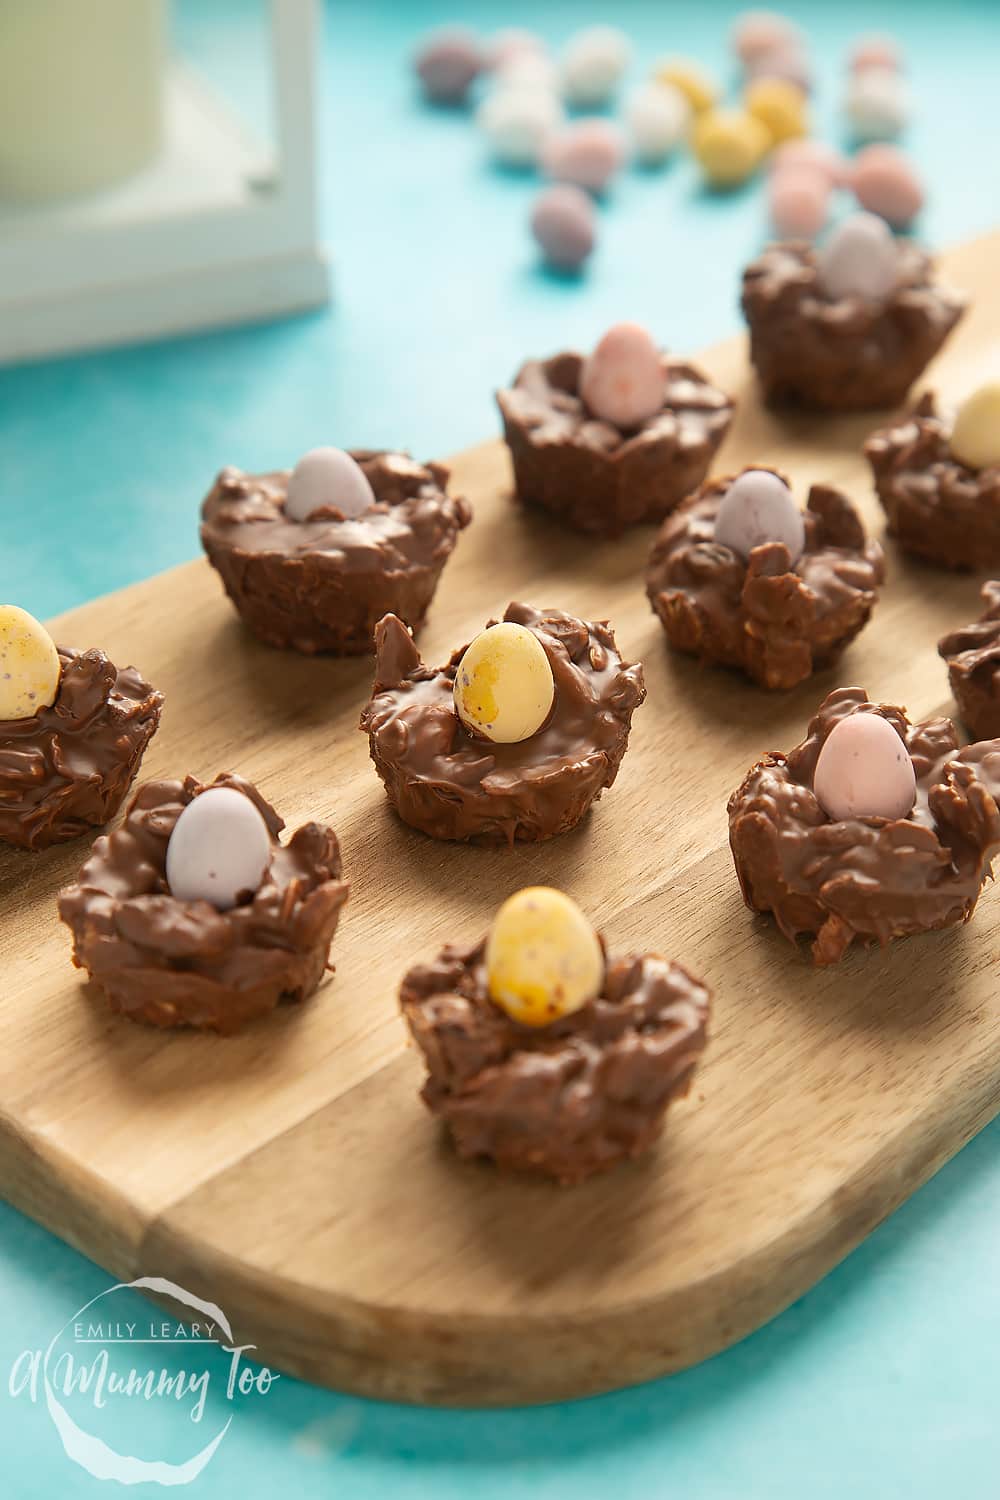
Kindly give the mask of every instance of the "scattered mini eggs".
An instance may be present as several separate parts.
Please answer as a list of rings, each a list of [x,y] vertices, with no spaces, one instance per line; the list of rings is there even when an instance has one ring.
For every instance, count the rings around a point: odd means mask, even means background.
[[[486,67],[492,70],[500,69],[515,59],[531,55],[544,57],[546,50],[545,45],[541,38],[529,30],[514,27],[500,29],[487,40],[484,54]]]
[[[489,627],[476,636],[461,658],[454,682],[454,702],[460,721],[472,732],[500,744],[518,743],[537,733],[551,712],[555,689],[553,672],[544,649],[533,632],[515,622],[503,622]]]
[[[599,995],[604,977],[604,954],[596,933],[579,906],[563,892],[550,887],[538,886],[522,889],[506,900],[496,915],[485,949],[487,985],[491,998],[513,1020],[527,1026],[544,1026],[571,1014]]]
[[[328,507],[338,510],[345,518],[355,519],[376,503],[374,491],[359,464],[345,451],[335,447],[321,447],[309,451],[299,460],[290,475],[285,503],[285,513],[291,520],[306,521],[314,512]]]
[[[811,91],[813,83],[812,69],[803,48],[787,46],[755,57],[746,67],[747,79],[781,79],[793,85],[806,95]]]
[[[778,475],[764,469],[748,469],[734,480],[725,494],[717,511],[714,529],[714,540],[748,561],[754,548],[771,543],[783,543],[787,548],[793,566],[801,556],[805,545],[805,529],[802,513],[789,487]]]
[[[691,108],[687,98],[674,86],[666,83],[650,82],[635,89],[628,98],[625,109],[625,118],[632,141],[636,158],[645,166],[659,165],[669,157],[686,137],[690,126]]]
[[[484,100],[477,114],[477,123],[485,136],[492,159],[503,165],[518,168],[532,167],[539,163],[545,142],[564,123],[563,111],[556,97],[543,89],[527,89],[502,85]]]
[[[978,470],[1000,465],[1000,382],[990,382],[980,387],[963,401],[957,412],[950,440],[950,448],[953,457],[970,468]]]
[[[819,254],[819,284],[826,296],[833,300],[854,296],[873,301],[881,300],[891,292],[897,281],[899,251],[888,225],[881,217],[863,211],[850,216],[838,225]]]
[[[831,194],[831,186],[825,174],[807,167],[791,165],[774,172],[768,182],[768,204],[770,220],[779,239],[815,239],[823,228],[828,218]]]
[[[709,110],[695,120],[692,140],[694,153],[709,186],[722,189],[733,188],[745,182],[758,168],[771,143],[771,138],[765,126],[755,116],[740,110]]]
[[[550,96],[559,97],[559,76],[556,64],[545,52],[524,50],[513,54],[497,66],[494,75],[497,86],[514,89],[542,91]]]
[[[709,73],[697,63],[685,58],[668,58],[656,65],[653,75],[654,81],[674,87],[686,98],[693,113],[698,114],[711,108],[721,92]]]
[[[648,331],[636,323],[624,322],[615,325],[604,334],[584,364],[580,381],[580,394],[588,410],[596,417],[625,429],[637,428],[661,409],[664,399],[665,379],[662,355]]]
[[[808,117],[803,94],[794,84],[780,78],[762,77],[751,82],[745,91],[744,102],[746,110],[765,126],[774,145],[805,136],[809,127]]]
[[[245,896],[258,892],[271,859],[271,843],[267,827],[255,804],[241,792],[229,787],[211,787],[199,794],[183,809],[170,836],[166,856],[166,877],[171,894],[180,901],[207,901],[221,911],[231,909]]]
[[[445,104],[460,104],[464,101],[473,82],[482,70],[484,61],[479,45],[473,33],[465,28],[456,27],[439,31],[426,38],[415,59],[414,66],[427,98],[433,102]]]
[[[873,67],[897,71],[902,69],[902,53],[898,42],[892,37],[886,34],[869,34],[858,39],[852,50],[849,65],[853,72]]]
[[[607,104],[616,92],[631,59],[632,48],[628,38],[621,30],[610,26],[594,26],[580,32],[570,39],[563,56],[561,74],[563,96],[571,106],[579,108],[595,108]]]
[[[923,187],[911,163],[899,149],[887,144],[873,144],[860,151],[854,161],[852,183],[856,196],[864,208],[880,216],[896,229],[906,229],[919,214],[924,202]]]
[[[910,110],[908,91],[902,77],[894,69],[869,67],[852,74],[849,81],[844,106],[849,127],[855,140],[861,142],[892,140],[903,132],[909,122]]]
[[[814,792],[823,809],[832,820],[881,818],[886,819],[905,819],[912,810],[916,795],[916,783],[913,763],[904,741],[890,723],[876,712],[859,712],[842,719],[828,735],[819,753],[814,774]]]
[[[42,624],[26,611],[15,605],[0,605],[0,722],[30,718],[54,703],[58,694],[61,672],[59,656],[52,639]]]
[[[591,197],[580,188],[568,183],[558,183],[544,190],[535,201],[531,217],[531,231],[547,263],[555,268],[566,271],[577,271],[592,253],[596,238],[596,215]]]
[[[751,10],[738,15],[731,32],[731,46],[743,65],[748,65],[756,59],[786,47],[802,47],[804,40],[801,28],[789,18],[776,12],[765,10]]]
[[[542,153],[542,164],[548,175],[557,181],[568,182],[597,194],[602,193],[624,164],[625,146],[621,129],[610,120],[594,117],[572,122],[548,138]]]
[[[823,177],[830,187],[842,187],[848,185],[851,170],[847,160],[833,147],[824,142],[813,139],[796,139],[787,141],[778,146],[772,158],[772,172],[777,172],[786,168],[803,167],[815,172]]]

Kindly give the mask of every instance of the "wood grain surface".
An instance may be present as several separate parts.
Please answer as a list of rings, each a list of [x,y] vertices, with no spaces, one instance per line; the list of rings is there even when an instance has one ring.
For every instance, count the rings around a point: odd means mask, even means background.
[[[836,668],[779,697],[670,653],[643,592],[648,529],[611,545],[577,538],[511,506],[506,451],[493,441],[455,459],[453,486],[470,497],[477,514],[446,572],[420,648],[436,663],[515,598],[612,621],[626,657],[644,661],[648,688],[617,783],[575,832],[543,846],[491,851],[438,844],[400,825],[389,808],[356,724],[372,678],[370,661],[308,660],[257,645],[242,628],[205,562],[191,563],[54,621],[56,638],[137,664],[167,694],[163,723],[143,766],[144,777],[237,770],[258,783],[292,827],[314,817],[337,828],[352,892],[332,950],[337,972],[303,1008],[286,1008],[235,1039],[158,1033],[108,1015],[102,996],[75,973],[54,896],[84,859],[86,841],[36,856],[0,853],[0,1189],[9,1200],[120,1277],[159,1273],[222,1305],[240,1339],[277,1367],[350,1391],[423,1403],[485,1404],[549,1400],[617,1387],[691,1364],[742,1337],[805,1291],[1000,1109],[1000,1024],[995,1003],[1000,900],[988,890],[971,926],[861,954],[822,972],[743,907],[727,847],[726,797],[762,751],[795,744],[818,701],[837,683],[855,683],[922,718],[949,709],[946,672],[934,649],[941,632],[978,614],[977,579],[938,573],[889,550],[890,577],[872,623]],[[572,1190],[507,1177],[454,1158],[418,1099],[422,1070],[397,1014],[396,989],[404,967],[449,940],[478,937],[511,890],[538,881],[566,887],[605,933],[611,950],[658,949],[702,974],[717,994],[709,1048],[689,1100],[673,1108],[662,1144],[643,1161]],[[879,533],[883,523],[858,449],[874,418],[781,420],[758,406],[741,339],[705,354],[704,365],[741,403],[719,469],[760,461],[847,489]],[[946,399],[958,398],[1000,364],[1000,296],[993,273],[1000,236],[947,255],[943,271],[973,295],[973,309],[931,374]]]

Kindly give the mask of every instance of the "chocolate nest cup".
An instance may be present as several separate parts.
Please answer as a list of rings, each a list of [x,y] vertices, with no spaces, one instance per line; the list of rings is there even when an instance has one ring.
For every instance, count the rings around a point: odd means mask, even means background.
[[[472,518],[466,501],[445,493],[449,470],[438,462],[423,466],[401,452],[356,450],[351,453],[364,472],[376,496],[376,504],[357,518],[347,519],[332,506],[301,522],[285,517],[288,470],[250,476],[230,467],[222,471],[202,507],[201,540],[210,562],[219,572],[229,597],[250,629],[267,644],[304,653],[369,654],[374,650],[374,626],[388,611],[398,614],[415,632],[422,625],[442,571],[462,530]]]
[[[950,451],[950,428],[939,416],[933,394],[925,393],[907,418],[872,434],[863,447],[872,469],[876,490],[888,519],[888,530],[905,550],[939,566],[957,570],[980,570],[1000,567],[1000,465],[976,471],[957,460]]]
[[[772,245],[744,270],[741,305],[750,329],[750,355],[768,404],[834,412],[862,411],[896,406],[945,341],[966,308],[965,296],[932,281],[932,260],[917,247],[900,242],[898,280],[891,296],[877,302],[854,296],[830,300],[819,290],[817,253],[806,241]]]
[[[715,518],[725,494],[737,475],[709,481],[665,522],[651,554],[647,570],[647,594],[672,646],[708,662],[738,668],[765,689],[789,689],[832,661],[867,623],[884,577],[884,557],[879,543],[867,539],[858,513],[847,497],[829,486],[812,485],[804,513],[805,551],[793,566],[788,548],[780,541],[754,548],[748,561],[714,539]]]
[[[731,423],[734,403],[693,366],[669,360],[665,362],[663,409],[631,431],[590,415],[579,393],[584,358],[569,351],[546,360],[525,362],[511,387],[496,394],[513,463],[516,495],[524,504],[540,506],[582,532],[613,538],[632,524],[660,521],[703,479]]]
[[[512,602],[503,618],[531,629],[547,655],[555,680],[555,699],[547,721],[536,733],[520,743],[502,744],[475,736],[462,725],[453,703],[454,679],[466,646],[457,650],[443,668],[426,667],[403,623],[391,614],[376,629],[376,675],[372,698],[362,714],[360,728],[370,736],[370,754],[392,804],[403,821],[435,838],[489,844],[544,840],[572,829],[615,778],[627,745],[632,714],[646,697],[641,666],[622,663],[610,625],[586,622],[558,610],[541,611]]]
[[[954,724],[943,718],[911,726],[901,708],[871,704],[859,688],[842,688],[828,695],[809,726],[807,738],[788,754],[770,752],[750,771],[728,804],[731,849],[744,898],[751,910],[772,914],[782,933],[793,943],[802,934],[813,935],[812,954],[817,966],[839,962],[855,938],[868,944],[940,929],[969,920],[1000,844],[1000,741],[988,740],[960,749]],[[906,818],[829,819],[814,794],[813,783],[819,752],[836,723],[856,712],[879,714],[902,736],[913,760],[916,777],[916,805]]]
[[[121,805],[160,719],[163,697],[130,666],[119,670],[102,651],[58,647],[61,675],[55,702],[32,717],[0,723],[0,841],[34,852],[72,839],[110,820]]]
[[[976,740],[984,740],[1000,737],[1000,580],[986,582],[981,591],[986,610],[978,621],[949,633],[939,642],[938,651],[947,663],[951,688],[963,722]]]
[[[429,1071],[421,1094],[430,1111],[444,1122],[461,1157],[490,1159],[502,1168],[543,1173],[568,1186],[647,1150],[659,1134],[669,1102],[686,1094],[705,1044],[710,998],[707,988],[678,965],[655,955],[631,956],[609,962],[601,995],[574,1013],[545,1027],[531,1028],[509,1018],[488,994],[483,942],[469,949],[447,946],[433,963],[413,967],[401,981],[400,1006]]]
[[[326,970],[329,949],[349,887],[342,879],[339,845],[333,830],[313,822],[304,825],[283,845],[277,840],[284,822],[251,783],[236,775],[222,774],[210,785],[235,789],[253,801],[268,827],[273,852],[270,865],[257,894],[225,912],[204,901],[181,901],[170,894],[165,875],[167,844],[181,811],[207,787],[193,778],[147,782],[137,790],[120,829],[98,838],[75,883],[59,894],[59,913],[74,935],[74,960],[104,991],[113,1011],[157,1027],[191,1026],[229,1035],[284,1001],[299,1002],[316,990]]]

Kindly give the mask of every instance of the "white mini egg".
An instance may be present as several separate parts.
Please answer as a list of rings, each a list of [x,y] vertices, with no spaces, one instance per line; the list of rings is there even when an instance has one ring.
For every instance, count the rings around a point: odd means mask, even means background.
[[[793,566],[802,554],[805,544],[805,529],[802,513],[788,485],[774,473],[761,469],[748,469],[736,478],[725,493],[715,516],[714,540],[748,561],[753,548],[772,543],[782,543],[787,547]]]
[[[270,862],[272,847],[267,827],[255,804],[242,793],[230,787],[211,787],[194,798],[182,811],[169,838],[166,857],[166,877],[171,894],[180,901],[207,901],[220,910],[230,910],[246,893],[257,893]]]
[[[638,87],[630,94],[625,107],[625,118],[637,159],[645,165],[659,165],[685,140],[691,124],[692,112],[688,100],[674,85],[651,82]]]
[[[333,506],[349,519],[358,517],[377,502],[373,489],[359,464],[345,451],[335,447],[321,447],[308,451],[298,462],[290,475],[285,503],[285,513],[288,518],[305,522],[317,509]]]
[[[617,28],[603,25],[587,28],[570,39],[563,54],[561,72],[563,96],[574,107],[597,107],[607,103],[615,93],[631,59],[632,48],[627,36]]]
[[[893,289],[898,277],[899,248],[888,225],[879,216],[861,211],[841,221],[819,253],[819,286],[826,296],[833,300],[854,296],[873,301],[883,300]]]
[[[555,95],[543,89],[527,89],[502,85],[485,99],[477,114],[477,124],[485,136],[492,158],[500,164],[517,168],[537,166],[545,143],[564,121],[564,111]]]
[[[665,382],[662,354],[648,331],[639,324],[622,322],[607,330],[583,365],[580,381],[580,394],[587,408],[594,416],[627,430],[636,429],[660,410],[664,404]]]
[[[990,382],[980,387],[964,400],[957,412],[950,440],[951,454],[960,462],[975,470],[990,468],[1000,465],[1000,382]]]
[[[520,51],[499,62],[494,75],[497,88],[529,90],[540,90],[548,94],[560,94],[559,71],[554,61],[543,51]]]
[[[910,106],[908,89],[901,75],[894,70],[882,67],[869,67],[854,73],[850,77],[844,102],[844,109],[852,135],[859,142],[893,140],[903,132],[910,118]]]
[[[48,632],[31,614],[15,605],[0,605],[0,722],[31,718],[54,703],[58,694],[61,675],[61,665],[57,650]]]
[[[485,960],[490,997],[514,1020],[528,1026],[544,1026],[573,1013],[600,993],[605,971],[604,954],[596,932],[578,905],[563,892],[551,887],[526,887],[513,895],[501,905],[486,943]]]
[[[907,817],[912,810],[917,792],[913,763],[905,743],[890,723],[880,715],[872,712],[857,712],[836,723],[821,748],[814,775],[814,793],[828,816],[835,821],[872,818],[899,819]]]
[[[555,689],[552,668],[544,649],[533,632],[516,622],[501,622],[482,631],[469,645],[462,657],[455,676],[453,694],[456,712],[467,729],[496,743],[518,743],[536,733],[548,716],[552,706]]]

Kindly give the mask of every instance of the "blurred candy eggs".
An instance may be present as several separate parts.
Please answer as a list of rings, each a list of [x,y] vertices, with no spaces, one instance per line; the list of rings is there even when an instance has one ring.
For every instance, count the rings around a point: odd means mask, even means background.
[[[559,86],[558,70],[550,57],[542,51],[525,51],[516,52],[498,65],[494,74],[497,87],[524,90],[539,90],[551,96],[558,96]]]
[[[774,145],[806,135],[808,128],[808,117],[802,92],[793,84],[781,78],[768,77],[753,80],[745,90],[744,103],[747,111],[765,126]]]
[[[886,221],[871,213],[857,213],[842,221],[834,231],[818,256],[818,279],[821,290],[832,300],[855,296],[874,301],[880,300],[889,294],[895,286],[898,273],[898,248]]]
[[[814,774],[814,792],[823,810],[835,821],[873,818],[904,819],[912,810],[916,794],[914,767],[905,743],[890,723],[876,712],[857,712],[843,719],[831,730],[820,751]]]
[[[625,106],[625,117],[636,157],[644,165],[651,166],[661,164],[687,136],[691,117],[691,108],[686,98],[674,85],[652,82],[640,86],[631,93]]]
[[[639,324],[624,322],[615,325],[605,333],[584,364],[580,381],[580,394],[588,410],[596,417],[625,429],[634,429],[661,410],[664,400],[665,380],[662,356],[649,333]]]
[[[58,694],[61,672],[60,660],[54,643],[45,628],[29,613],[16,605],[0,605],[0,722],[29,718],[53,704]]]
[[[376,504],[376,498],[368,480],[358,463],[345,451],[335,447],[321,447],[309,451],[298,462],[290,475],[285,503],[285,515],[292,520],[305,521],[316,511],[328,507],[340,511],[345,518],[354,519]]]
[[[848,66],[854,71],[874,67],[897,71],[902,68],[902,56],[900,46],[893,37],[885,34],[869,34],[858,39],[852,50]]]
[[[788,140],[777,147],[772,159],[772,172],[776,173],[786,168],[797,167],[807,168],[821,175],[831,187],[841,187],[848,184],[851,169],[845,158],[829,144],[813,139]]]
[[[674,87],[684,95],[692,111],[697,114],[710,108],[719,96],[719,88],[709,74],[697,63],[685,58],[668,58],[657,64],[653,72],[654,81]]]
[[[615,93],[631,59],[631,43],[623,32],[611,26],[595,26],[581,31],[571,38],[563,54],[561,73],[563,97],[574,107],[594,108],[606,104]]]
[[[991,382],[979,388],[967,398],[958,409],[950,440],[951,455],[960,462],[975,470],[1000,466],[1000,382]]]
[[[740,14],[733,25],[731,33],[731,46],[741,62],[745,65],[762,56],[785,47],[801,47],[804,40],[801,28],[787,17],[775,12],[766,10],[752,10]]]
[[[821,171],[802,166],[784,166],[772,174],[768,184],[768,204],[770,220],[779,239],[815,239],[825,225],[829,211],[831,189],[828,179]]]
[[[512,895],[499,909],[486,944],[485,963],[490,998],[514,1020],[528,1026],[543,1026],[575,1012],[600,993],[604,975],[604,956],[598,936],[578,905],[562,892],[550,887],[528,887]]]
[[[567,183],[560,183],[544,190],[535,201],[531,217],[531,231],[546,261],[554,267],[564,270],[576,270],[586,261],[593,249],[596,237],[596,215],[591,198],[582,189]]]
[[[714,540],[747,561],[754,548],[771,543],[784,543],[794,566],[804,551],[805,531],[802,513],[786,483],[770,470],[748,469],[736,478],[726,492],[717,511],[714,529]]]
[[[457,27],[436,32],[426,38],[415,59],[414,65],[428,99],[437,103],[458,104],[463,102],[472,83],[483,68],[483,57],[473,32]]]
[[[515,59],[530,55],[544,56],[546,51],[544,42],[536,35],[528,30],[520,28],[503,28],[488,38],[485,49],[485,65],[491,70],[502,68]]]
[[[850,78],[844,104],[845,113],[853,137],[859,142],[895,139],[907,127],[910,113],[909,98],[905,83],[896,71],[885,68],[868,67],[855,73]]]
[[[166,856],[166,876],[171,895],[182,901],[207,901],[221,911],[231,909],[244,896],[258,892],[271,858],[270,836],[263,818],[251,799],[231,787],[212,787],[195,797],[182,811],[169,838]]]
[[[624,138],[618,126],[607,120],[595,117],[581,120],[568,124],[549,138],[543,150],[542,163],[547,174],[557,181],[572,183],[594,193],[601,193],[622,167],[625,156]]]
[[[876,144],[865,148],[857,154],[854,162],[852,184],[857,197],[864,208],[879,215],[895,228],[906,229],[923,208],[924,194],[922,186],[909,160],[898,148],[887,144]]]
[[[503,622],[486,628],[472,641],[461,658],[454,682],[454,702],[458,716],[467,729],[496,743],[518,743],[530,737],[543,725],[551,709],[555,690],[552,669],[544,649],[534,634],[524,626],[513,622]]]
[[[811,91],[813,82],[812,69],[805,51],[800,47],[785,46],[755,57],[746,66],[746,79],[781,79],[793,85],[806,95]]]
[[[538,165],[545,141],[563,124],[563,112],[556,97],[542,89],[533,90],[502,85],[485,99],[477,114],[477,123],[485,136],[492,158],[502,165],[519,168]]]
[[[742,184],[757,170],[771,143],[771,138],[765,126],[754,116],[739,110],[716,111],[710,110],[699,116],[695,122],[692,141],[694,152],[705,179],[713,188],[731,188]]]

